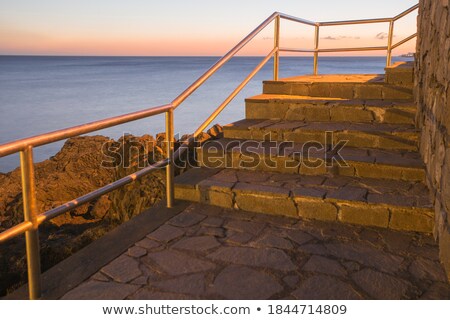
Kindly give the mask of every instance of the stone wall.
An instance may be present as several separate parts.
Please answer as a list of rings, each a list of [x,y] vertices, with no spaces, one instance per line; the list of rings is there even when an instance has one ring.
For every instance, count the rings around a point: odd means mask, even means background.
[[[420,149],[427,168],[427,174],[428,184],[435,202],[435,237],[439,240],[440,250],[440,258],[446,268],[447,274],[450,280],[450,84],[450,21],[449,0],[420,0],[417,49],[415,74],[416,90],[415,94],[418,107],[417,124],[422,131]]]

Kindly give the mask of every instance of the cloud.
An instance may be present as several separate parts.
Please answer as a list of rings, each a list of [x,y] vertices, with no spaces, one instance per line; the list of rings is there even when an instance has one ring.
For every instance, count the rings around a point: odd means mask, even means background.
[[[339,35],[341,36],[333,37],[331,36],[323,37],[320,39],[327,40],[335,40],[352,39],[360,39],[360,37],[358,36],[353,37],[351,36],[345,36]]]

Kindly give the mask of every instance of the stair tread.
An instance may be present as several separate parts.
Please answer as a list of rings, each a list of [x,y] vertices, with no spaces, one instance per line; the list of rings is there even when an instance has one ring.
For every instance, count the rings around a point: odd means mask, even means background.
[[[325,75],[304,75],[285,78],[280,79],[276,81],[271,80],[267,81],[264,81],[264,83],[277,82],[288,82],[311,83],[373,83],[384,83],[385,78],[384,74],[329,74]]]
[[[355,106],[372,107],[385,108],[398,107],[412,109],[416,109],[414,102],[407,100],[394,100],[360,99],[353,99],[329,97],[320,97],[296,95],[272,94],[260,94],[245,99],[246,102],[263,102],[280,101],[292,103],[321,104],[319,105],[333,104],[337,104],[344,106]]]
[[[237,130],[262,129],[277,130],[303,131],[307,130],[316,131],[348,131],[371,132],[379,132],[398,133],[402,132],[415,133],[419,132],[413,124],[399,124],[377,123],[364,123],[342,122],[315,122],[296,120],[266,119],[243,119],[224,126],[224,130],[230,129]]]
[[[419,152],[409,151],[396,151],[367,148],[345,147],[339,152],[345,161],[362,162],[395,166],[415,168],[425,168]],[[295,157],[308,153],[307,149],[304,149],[305,143],[295,142],[289,145],[281,143],[277,145],[272,144],[270,145],[266,142],[253,140],[220,138],[222,139],[212,140],[203,146],[204,149],[209,146],[215,148],[214,150],[224,150],[227,152],[236,152],[244,154],[251,152],[261,155],[269,153],[274,156]],[[330,158],[332,155],[328,145],[326,149],[318,150],[315,149],[309,150],[309,158],[323,159]]]
[[[212,188],[226,190],[230,192],[241,192],[279,197],[304,198],[336,202],[354,202],[371,205],[384,205],[389,207],[414,208],[419,208],[431,214],[432,206],[426,185],[420,182],[394,181],[382,179],[334,176],[330,175],[312,176],[296,174],[261,172],[256,173],[251,171],[232,169],[224,169],[220,170],[205,168],[192,168],[181,176],[186,175],[181,182],[179,176],[175,180],[176,187],[193,188]],[[199,174],[203,176],[204,180],[189,183],[189,177],[196,178]]]

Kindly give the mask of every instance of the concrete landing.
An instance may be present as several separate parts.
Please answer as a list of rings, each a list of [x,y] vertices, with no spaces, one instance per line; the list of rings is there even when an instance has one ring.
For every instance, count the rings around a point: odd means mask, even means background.
[[[116,259],[105,265],[89,279],[64,295],[62,299],[419,299],[450,299],[450,288],[443,270],[438,261],[438,248],[430,235],[331,223],[295,219],[236,211],[198,204],[193,204],[137,242]]]

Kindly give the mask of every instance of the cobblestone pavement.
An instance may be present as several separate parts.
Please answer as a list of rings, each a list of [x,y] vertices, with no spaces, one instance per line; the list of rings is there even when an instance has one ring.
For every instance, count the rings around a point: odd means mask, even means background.
[[[438,248],[431,236],[383,229],[255,214],[199,204],[193,204],[184,211],[141,240],[86,281],[66,294],[62,299],[420,299],[450,299],[450,290],[443,269],[438,261]]]

